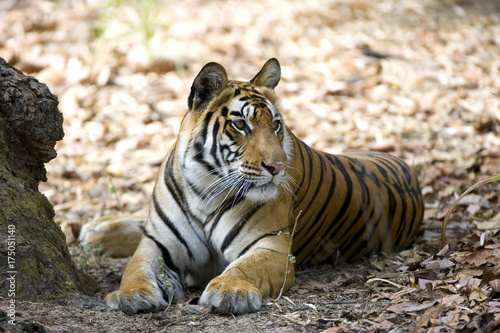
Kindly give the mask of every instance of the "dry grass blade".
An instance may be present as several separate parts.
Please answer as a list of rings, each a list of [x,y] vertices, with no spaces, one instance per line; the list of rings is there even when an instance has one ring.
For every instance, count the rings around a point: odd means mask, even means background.
[[[401,285],[393,282],[389,280],[380,278],[373,278],[366,281],[365,284],[369,285],[372,284],[377,281],[384,282],[388,284],[390,284],[398,288],[403,288],[405,287]]]
[[[442,305],[431,308],[427,311],[421,318],[417,323],[411,333],[416,333],[418,332],[420,328],[422,328],[425,323],[431,319],[431,316],[434,320],[434,322],[432,325],[430,330],[428,331],[432,332],[434,327],[435,327],[435,323],[443,309]]]
[[[461,195],[455,201],[448,211],[445,217],[442,225],[441,236],[441,247],[443,248],[446,244],[446,238],[445,236],[447,223],[451,214],[462,198],[466,196],[469,193],[479,187],[487,183],[496,181],[500,180],[500,174],[491,177],[480,181],[469,188]]]
[[[290,243],[287,258],[288,258],[286,267],[286,271],[284,281],[279,294],[276,300],[280,299],[284,291],[286,284],[289,272],[290,258],[292,254],[293,239],[295,232],[297,223],[302,211],[300,211],[297,216],[295,220],[292,232],[290,236]]]

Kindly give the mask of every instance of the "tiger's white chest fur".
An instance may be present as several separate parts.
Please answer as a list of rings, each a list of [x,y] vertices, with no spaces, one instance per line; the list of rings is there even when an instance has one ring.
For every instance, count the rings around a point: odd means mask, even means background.
[[[287,185],[286,168],[275,174],[257,168],[242,170],[242,164],[237,158],[228,162],[227,158],[239,153],[229,146],[230,139],[222,137],[215,142],[217,136],[201,133],[195,134],[181,130],[177,143],[161,167],[155,190],[148,223],[146,229],[150,229],[159,235],[162,243],[180,243],[189,242],[189,246],[179,246],[168,248],[174,264],[185,272],[185,283],[192,285],[203,286],[212,278],[220,274],[227,266],[241,255],[241,249],[251,245],[251,241],[268,231],[254,228],[253,224],[246,221],[257,209],[261,210],[270,201],[283,199],[282,195],[288,188],[279,188]],[[286,128],[282,147],[287,157],[291,155],[291,144]],[[175,231],[168,225],[168,221],[175,222]],[[211,119],[210,127],[214,127],[218,119]],[[204,139],[202,143],[195,142],[192,137]],[[255,164],[260,168],[260,163]],[[204,152],[202,156],[200,150]]]

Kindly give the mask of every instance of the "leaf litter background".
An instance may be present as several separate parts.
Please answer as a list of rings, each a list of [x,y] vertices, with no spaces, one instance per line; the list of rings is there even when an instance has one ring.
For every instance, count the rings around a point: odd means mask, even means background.
[[[475,182],[500,173],[500,4],[494,0],[412,0],[264,1],[154,1],[4,0],[0,2],[0,56],[45,84],[58,96],[64,117],[65,139],[57,145],[58,157],[47,165],[49,181],[39,187],[55,207],[57,221],[66,232],[74,261],[98,279],[102,288],[96,296],[41,303],[23,302],[18,313],[18,326],[55,332],[192,331],[358,332],[493,332],[500,326],[500,300],[499,182],[487,184],[464,198],[448,224],[447,239],[450,245],[441,250],[438,237],[444,216],[456,197]],[[104,294],[117,287],[127,260],[93,256],[71,242],[71,230],[97,217],[120,213],[146,213],[158,166],[176,136],[192,80],[207,61],[223,63],[232,79],[250,79],[270,56],[278,58],[282,66],[282,80],[277,89],[289,128],[311,145],[333,153],[361,149],[384,151],[403,157],[417,170],[427,203],[423,229],[413,248],[398,254],[370,258],[348,265],[322,266],[298,272],[296,286],[278,300],[268,300],[260,312],[237,317],[208,314],[195,305],[182,301],[163,312],[130,316],[108,309],[102,301]],[[189,290],[187,298],[201,294],[199,290]]]

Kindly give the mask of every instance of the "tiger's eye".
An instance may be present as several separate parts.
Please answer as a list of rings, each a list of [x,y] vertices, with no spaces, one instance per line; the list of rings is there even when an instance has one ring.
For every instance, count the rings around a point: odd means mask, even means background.
[[[281,121],[279,120],[274,120],[272,124],[273,126],[273,130],[274,132],[278,132],[281,128]]]
[[[233,128],[234,126],[237,130],[244,131],[247,126],[246,121],[242,119],[240,119],[232,121]]]

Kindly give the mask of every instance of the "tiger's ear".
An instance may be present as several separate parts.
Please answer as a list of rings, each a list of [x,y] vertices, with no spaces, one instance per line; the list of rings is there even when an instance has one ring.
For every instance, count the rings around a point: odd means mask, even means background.
[[[227,86],[228,80],[225,69],[219,64],[212,61],[204,66],[196,77],[192,85],[190,94],[188,98],[188,104],[189,110],[198,109],[207,106],[210,101],[215,97]]]
[[[264,65],[254,78],[250,81],[253,85],[266,87],[270,89],[274,89],[278,84],[280,80],[281,74],[280,64],[277,59],[271,57]]]

